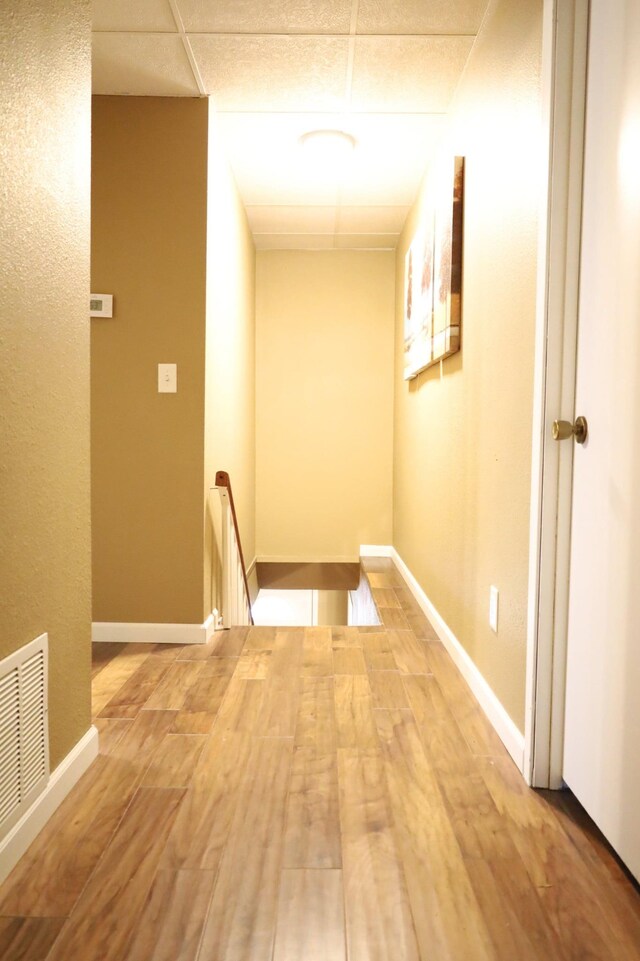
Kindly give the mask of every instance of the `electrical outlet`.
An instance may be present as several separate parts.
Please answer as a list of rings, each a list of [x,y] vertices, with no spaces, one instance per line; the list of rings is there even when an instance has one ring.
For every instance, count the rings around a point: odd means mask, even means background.
[[[498,618],[499,596],[499,592],[497,587],[491,585],[490,590],[489,619],[489,623],[492,630],[496,633],[498,632]]]

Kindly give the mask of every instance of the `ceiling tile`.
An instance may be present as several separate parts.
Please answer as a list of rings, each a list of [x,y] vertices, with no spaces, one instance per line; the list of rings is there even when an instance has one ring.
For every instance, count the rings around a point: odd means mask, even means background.
[[[198,96],[198,90],[182,42],[178,36],[157,34],[153,35],[130,33],[99,33],[93,35],[92,71],[93,75],[93,94],[156,96]]]
[[[339,190],[343,203],[349,206],[409,206],[414,200],[426,166],[440,138],[443,120],[439,117],[416,115],[353,115],[348,117],[332,114],[247,114],[219,114],[221,136],[243,200],[247,205],[306,206],[336,205]],[[326,171],[310,168],[299,145],[299,136],[312,129],[341,127],[356,136],[357,147],[348,166],[340,178],[330,177]]]
[[[410,206],[414,201],[425,170],[439,143],[443,127],[443,118],[438,116],[406,115],[353,115],[350,120],[349,129],[356,138],[358,145],[349,169],[343,180],[341,188],[341,203],[346,206]]]
[[[409,204],[402,206],[344,206],[339,209],[338,230],[342,233],[388,233],[399,234],[402,230],[410,208]]]
[[[168,0],[113,0],[92,0],[92,27],[93,31],[130,32],[142,31],[151,32],[176,32],[176,26]]]
[[[335,232],[337,211],[334,206],[280,206],[266,205],[264,206],[247,206],[247,213],[251,230],[255,233],[269,233],[273,234],[294,233],[331,234]]]
[[[334,249],[334,236],[330,234],[285,234],[254,234],[255,245],[257,250],[280,249],[298,249],[315,250]]]
[[[204,34],[190,34],[189,38],[207,90],[220,111],[273,111],[292,110],[318,111],[340,109],[344,98],[348,53],[348,40],[344,38],[316,37],[233,36],[215,36]]]
[[[324,0],[320,3],[315,0],[218,0],[214,4],[208,0],[178,0],[178,5],[187,31],[210,33],[305,33],[328,34],[349,33],[352,0]]]
[[[399,234],[379,234],[338,234],[335,238],[335,247],[338,249],[395,249],[397,246]]]
[[[448,107],[473,44],[473,37],[359,37],[356,41],[353,82],[352,106],[356,110],[410,112],[445,112]]]
[[[319,115],[297,114],[247,114],[220,114],[218,118],[222,139],[242,197],[246,205],[309,206],[336,206],[339,181],[311,168],[305,162],[304,154],[298,142],[302,134],[321,125],[335,125],[335,116]]]
[[[487,0],[415,0],[359,0],[358,19],[358,32],[380,34],[477,34],[487,5]]]

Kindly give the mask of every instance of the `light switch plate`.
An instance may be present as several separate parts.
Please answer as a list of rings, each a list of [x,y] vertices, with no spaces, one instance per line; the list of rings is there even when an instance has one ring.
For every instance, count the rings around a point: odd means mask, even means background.
[[[177,393],[177,364],[158,364],[158,393]]]
[[[497,587],[491,585],[490,590],[489,621],[491,629],[496,633],[498,632],[498,618],[499,596],[499,592]]]

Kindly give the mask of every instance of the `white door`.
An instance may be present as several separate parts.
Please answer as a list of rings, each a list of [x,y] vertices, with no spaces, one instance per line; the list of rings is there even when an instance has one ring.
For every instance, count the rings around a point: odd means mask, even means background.
[[[587,444],[575,447],[564,761],[564,779],[635,876],[640,879],[640,0],[591,0],[578,355],[576,414],[587,417],[589,432]]]

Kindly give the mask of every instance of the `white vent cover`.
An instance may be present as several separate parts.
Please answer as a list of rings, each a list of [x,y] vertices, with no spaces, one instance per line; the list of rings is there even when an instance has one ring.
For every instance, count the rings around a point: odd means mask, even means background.
[[[49,775],[49,760],[47,716],[48,708],[48,635],[44,634],[0,662],[0,838],[4,837],[25,812],[36,797],[46,786]]]

